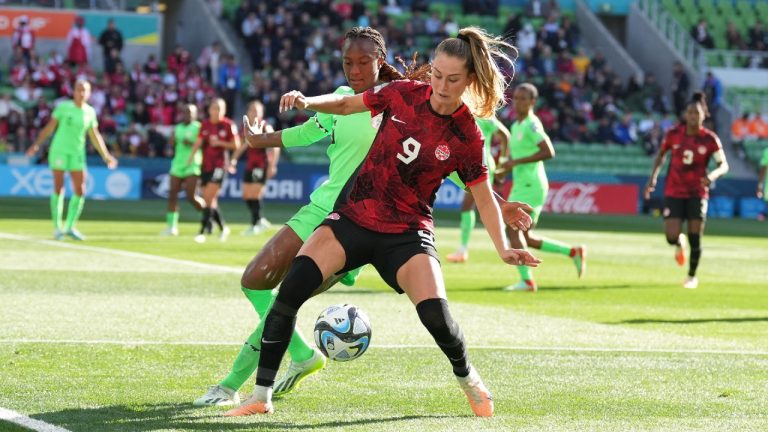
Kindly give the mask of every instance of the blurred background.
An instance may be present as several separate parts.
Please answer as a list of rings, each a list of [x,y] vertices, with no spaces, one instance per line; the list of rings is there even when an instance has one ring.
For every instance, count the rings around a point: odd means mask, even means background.
[[[167,197],[171,147],[167,138],[185,103],[197,104],[202,115],[210,99],[219,95],[227,101],[229,117],[239,120],[248,101],[257,99],[265,103],[267,120],[278,130],[305,121],[310,113],[292,111],[278,116],[277,103],[281,94],[294,88],[310,95],[330,92],[346,82],[340,63],[340,47],[344,33],[353,26],[374,26],[387,40],[389,63],[396,64],[396,57],[428,62],[434,45],[463,26],[476,25],[509,39],[519,50],[513,84],[533,82],[542,94],[536,112],[555,143],[557,156],[546,164],[552,184],[546,211],[561,213],[655,214],[660,206],[662,187],[657,188],[658,196],[647,202],[639,195],[665,131],[674,124],[693,90],[705,90],[713,116],[709,125],[721,137],[732,170],[713,189],[709,210],[711,217],[757,219],[765,204],[754,196],[760,155],[768,145],[768,34],[765,29],[768,2],[756,0],[488,0],[482,1],[362,0],[272,1],[214,0],[158,1],[108,0],[0,1],[0,196],[48,196],[52,188],[45,153],[32,160],[23,156],[59,101],[70,98],[75,79],[86,78],[94,85],[90,103],[98,112],[100,129],[120,163],[118,171],[107,171],[91,148],[89,194],[94,198],[135,200]],[[277,176],[267,184],[266,200],[302,203],[325,177],[327,143],[284,153]],[[437,208],[458,208],[464,193],[448,183],[439,191]],[[241,195],[240,174],[225,183],[221,199],[238,199]],[[509,106],[496,113],[506,125],[514,122],[514,111]]]

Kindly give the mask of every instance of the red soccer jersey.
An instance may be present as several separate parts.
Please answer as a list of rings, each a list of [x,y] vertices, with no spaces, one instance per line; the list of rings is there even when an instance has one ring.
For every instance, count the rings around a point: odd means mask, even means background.
[[[246,152],[246,169],[251,170],[255,168],[265,168],[268,163],[268,158],[267,154],[266,149],[262,148],[255,148],[249,147]]]
[[[707,174],[707,166],[712,155],[722,149],[720,141],[715,133],[705,128],[701,128],[697,134],[692,136],[686,135],[686,125],[679,125],[668,131],[662,144],[662,150],[669,150],[671,157],[664,192],[665,196],[673,198],[708,198],[709,189],[700,182]]]
[[[203,121],[198,135],[202,138],[202,147],[203,153],[202,172],[208,172],[212,171],[216,168],[224,168],[225,162],[225,155],[227,150],[223,147],[215,147],[210,144],[210,137],[217,136],[219,140],[226,141],[232,141],[234,138],[233,130],[234,124],[229,118],[223,117],[218,123],[214,124],[208,119]]]
[[[433,89],[426,83],[404,80],[381,85],[364,92],[364,102],[371,110],[372,118],[383,112],[383,119],[370,150],[355,176],[351,177],[337,201],[336,210],[366,229],[384,233],[400,233],[417,230],[433,231],[432,208],[437,192],[444,178],[455,170],[467,186],[486,181],[488,174],[483,157],[483,137],[468,108],[464,105],[451,115],[441,115],[434,112],[428,102]]]

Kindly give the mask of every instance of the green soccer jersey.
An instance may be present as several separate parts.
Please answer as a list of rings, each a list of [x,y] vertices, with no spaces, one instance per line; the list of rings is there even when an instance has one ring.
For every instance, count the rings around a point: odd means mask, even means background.
[[[92,128],[98,126],[97,116],[94,109],[86,103],[83,103],[82,107],[77,107],[73,101],[67,101],[59,104],[53,111],[52,117],[56,119],[58,123],[54,137],[52,141],[50,151],[57,154],[84,154],[85,150],[85,142],[86,132]]]
[[[524,120],[515,122],[510,129],[511,136],[509,146],[511,159],[517,159],[527,157],[539,152],[539,143],[544,140],[547,136],[539,119],[531,112]],[[519,185],[524,185],[528,187],[539,187],[543,189],[548,188],[548,182],[544,167],[543,161],[523,164],[514,166],[513,171],[513,188]]]
[[[491,146],[494,134],[504,125],[494,116],[489,119],[475,117],[476,122],[484,137],[484,151],[485,161],[489,171],[489,175],[493,178],[493,174],[496,168],[496,163],[491,152]]]
[[[369,111],[343,116],[339,116],[330,114],[318,113],[302,125],[282,130],[282,145],[287,148],[308,146],[331,134],[332,142],[327,151],[330,162],[327,180],[310,195],[310,200],[315,204],[330,213],[341,191],[349,179],[366,157],[377,133],[381,119],[380,115],[372,118]],[[333,93],[341,95],[354,95],[354,90],[346,86],[341,86]]]
[[[761,167],[768,168],[768,148],[765,148],[763,152],[760,164]],[[764,186],[764,198],[767,202],[768,200],[768,181]]]
[[[200,121],[194,121],[188,124],[181,123],[176,125],[174,129],[174,156],[172,162],[172,167],[181,169],[187,166],[187,162],[189,158],[192,146],[197,138],[201,125]],[[194,156],[193,167],[200,167],[202,160],[202,151],[198,150]],[[185,139],[190,144],[184,143]]]

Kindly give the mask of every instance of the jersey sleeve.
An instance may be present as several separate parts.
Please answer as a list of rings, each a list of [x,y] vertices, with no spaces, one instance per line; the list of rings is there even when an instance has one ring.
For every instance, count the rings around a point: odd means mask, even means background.
[[[334,124],[334,115],[323,113],[317,113],[302,125],[284,129],[281,134],[282,143],[285,148],[298,147],[306,147],[318,141],[332,133]],[[333,94],[342,95],[349,95],[354,94],[354,90],[346,86],[341,86],[336,89]]]
[[[530,140],[535,146],[542,141],[546,140],[547,136],[541,123],[538,119],[531,119],[530,123],[526,132]]]
[[[464,184],[469,187],[487,180],[488,176],[488,169],[484,161],[484,147],[482,135],[478,127],[476,127],[474,132],[469,139],[464,153],[459,156],[457,171],[459,177]]]
[[[761,160],[760,165],[764,167],[768,167],[768,148],[767,148],[765,149],[764,149]]]
[[[378,85],[363,93],[363,100],[365,104],[371,111],[371,118],[384,111],[395,101],[402,100],[401,93],[411,91],[424,85],[416,81],[402,80]]]
[[[303,124],[283,130],[281,134],[282,142],[283,146],[287,148],[296,147],[305,147],[314,143],[331,134],[333,127],[333,114],[318,113]]]

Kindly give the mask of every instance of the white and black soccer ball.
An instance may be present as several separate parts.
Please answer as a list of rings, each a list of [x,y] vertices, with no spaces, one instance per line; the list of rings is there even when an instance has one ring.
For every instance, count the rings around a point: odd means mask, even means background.
[[[371,336],[371,327],[368,315],[355,305],[344,304],[330,306],[318,317],[314,329],[314,342],[324,355],[332,360],[341,361],[348,361],[360,357],[369,347]]]

